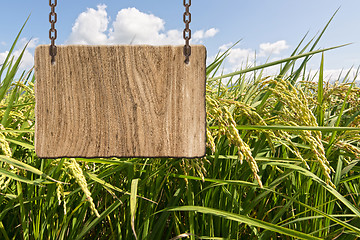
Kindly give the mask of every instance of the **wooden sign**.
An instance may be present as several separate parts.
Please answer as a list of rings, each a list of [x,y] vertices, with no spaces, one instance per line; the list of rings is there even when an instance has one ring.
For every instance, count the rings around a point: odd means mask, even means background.
[[[88,46],[74,45],[57,47],[56,63],[52,66],[49,54],[49,45],[43,45],[36,48],[35,55],[35,75],[36,79],[35,94],[36,99],[35,112],[36,123],[35,128],[35,151],[40,158],[79,157],[184,157],[189,158],[205,156],[206,128],[205,89],[205,74],[206,48],[199,45],[193,46],[189,64],[184,64],[183,46]]]

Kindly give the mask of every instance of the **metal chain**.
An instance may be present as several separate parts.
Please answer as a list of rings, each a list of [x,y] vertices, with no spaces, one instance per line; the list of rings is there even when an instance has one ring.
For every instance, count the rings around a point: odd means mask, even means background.
[[[183,20],[185,24],[185,28],[183,32],[183,37],[185,41],[184,52],[185,59],[185,63],[188,64],[189,62],[189,58],[191,54],[191,47],[189,41],[190,43],[191,35],[191,31],[189,27],[189,25],[191,21],[191,14],[189,9],[191,5],[191,0],[184,0],[183,3],[185,7],[185,11],[183,16]]]
[[[55,28],[55,24],[57,21],[57,15],[55,11],[55,7],[57,6],[57,0],[49,0],[49,4],[51,8],[51,11],[49,15],[49,22],[51,23],[51,27],[49,31],[49,39],[51,40],[51,44],[49,50],[49,51],[51,58],[51,63],[54,64],[55,62],[55,57],[57,53],[57,49],[55,43],[55,41],[57,37],[57,31]]]

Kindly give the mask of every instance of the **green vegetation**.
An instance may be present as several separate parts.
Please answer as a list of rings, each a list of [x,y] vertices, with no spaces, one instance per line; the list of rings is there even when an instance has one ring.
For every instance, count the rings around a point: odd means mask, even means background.
[[[38,159],[34,151],[34,78],[32,71],[17,73],[22,54],[16,60],[11,56],[21,30],[0,70],[0,238],[9,239],[220,239],[358,239],[360,235],[360,90],[355,84],[349,73],[334,84],[327,83],[323,78],[324,56],[321,62],[317,79],[312,79],[306,72],[306,64],[312,56],[338,47],[318,50],[317,44],[327,27],[319,35],[303,46],[305,36],[289,58],[274,62],[242,69],[236,72],[220,76],[218,72],[231,49],[217,57],[207,68],[207,156],[202,159],[148,159],[142,158],[120,159]],[[265,68],[274,65],[281,67],[278,77],[267,77],[262,74]]]

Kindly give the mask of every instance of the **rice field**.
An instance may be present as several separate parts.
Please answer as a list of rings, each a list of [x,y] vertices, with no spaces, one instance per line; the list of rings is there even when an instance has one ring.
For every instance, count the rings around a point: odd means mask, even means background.
[[[305,36],[289,58],[256,66],[247,67],[233,73],[221,74],[222,67],[231,49],[219,54],[207,68],[206,106],[207,110],[207,157],[196,159],[143,158],[39,159],[34,152],[34,71],[17,72],[23,54],[16,58],[11,57],[21,31],[15,40],[4,63],[0,68],[0,239],[192,239],[339,239],[360,239],[360,89],[355,83],[356,76],[346,72],[333,84],[324,79],[324,53],[346,45],[319,49],[318,43],[328,25],[322,32],[307,42]],[[316,77],[311,77],[306,68],[308,61],[316,54],[322,55]],[[262,71],[271,66],[279,66],[279,73],[275,76],[265,76]]]

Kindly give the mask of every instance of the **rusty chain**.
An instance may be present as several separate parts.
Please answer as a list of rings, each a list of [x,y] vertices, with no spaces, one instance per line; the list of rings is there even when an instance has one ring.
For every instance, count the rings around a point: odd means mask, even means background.
[[[57,53],[57,49],[55,43],[55,41],[57,37],[57,31],[55,28],[55,24],[57,21],[57,15],[55,11],[55,7],[57,6],[57,0],[49,0],[49,4],[51,8],[51,11],[49,15],[49,21],[51,25],[51,27],[49,31],[49,39],[51,40],[51,44],[49,50],[49,51],[51,58],[51,63],[54,64],[55,62],[55,57]]]
[[[189,26],[189,25],[191,21],[191,14],[189,9],[190,9],[191,4],[191,0],[184,0],[183,2],[185,7],[185,11],[183,16],[183,20],[185,24],[185,28],[183,32],[183,37],[185,41],[184,52],[185,59],[185,63],[188,64],[189,62],[189,58],[191,54],[190,40],[191,38],[191,30]]]

